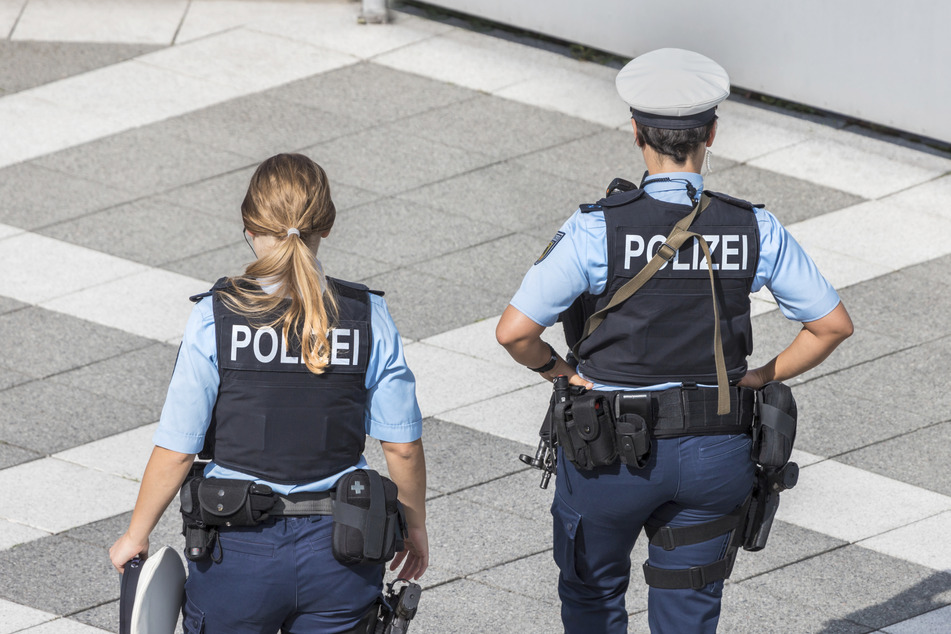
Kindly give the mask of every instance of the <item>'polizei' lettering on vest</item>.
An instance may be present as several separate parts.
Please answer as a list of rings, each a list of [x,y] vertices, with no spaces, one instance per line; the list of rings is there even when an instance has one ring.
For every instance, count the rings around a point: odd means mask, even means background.
[[[713,259],[713,270],[735,271],[746,270],[749,264],[750,248],[749,243],[751,235],[745,233],[740,234],[702,234],[707,242]],[[639,271],[654,255],[659,248],[665,243],[667,236],[656,234],[647,239],[641,235],[628,233],[624,239],[625,249],[623,267],[626,271]],[[696,239],[691,239],[677,252],[671,260],[663,264],[661,271],[671,265],[673,271],[688,271],[707,270],[706,258],[701,249],[696,247]]]
[[[300,365],[304,363],[300,355],[294,356],[288,351],[286,338],[272,327],[254,329],[242,324],[231,324],[230,345],[230,358],[231,362],[247,360],[247,355],[252,355],[260,364],[269,364]],[[327,333],[331,348],[329,359],[330,365],[347,366],[360,366],[360,329],[338,328]]]

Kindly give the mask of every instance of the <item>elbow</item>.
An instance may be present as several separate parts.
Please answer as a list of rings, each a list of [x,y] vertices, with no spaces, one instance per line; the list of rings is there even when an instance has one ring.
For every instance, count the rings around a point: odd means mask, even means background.
[[[388,459],[392,458],[407,461],[411,461],[417,459],[422,452],[422,440],[418,439],[414,441],[406,443],[401,443],[381,441],[381,445],[385,455]]]

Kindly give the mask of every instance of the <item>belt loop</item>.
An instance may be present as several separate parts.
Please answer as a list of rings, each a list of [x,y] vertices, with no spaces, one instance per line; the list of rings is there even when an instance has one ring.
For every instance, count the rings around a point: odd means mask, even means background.
[[[673,532],[670,526],[665,525],[658,529],[662,546],[665,551],[673,551],[676,547],[673,537]]]
[[[703,566],[696,566],[689,569],[690,577],[690,587],[694,590],[700,590],[706,586],[704,571]]]

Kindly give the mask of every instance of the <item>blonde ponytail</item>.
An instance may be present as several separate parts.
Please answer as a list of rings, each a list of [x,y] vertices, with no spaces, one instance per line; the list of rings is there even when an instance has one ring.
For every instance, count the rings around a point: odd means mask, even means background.
[[[222,299],[231,309],[245,315],[260,327],[280,328],[286,343],[300,339],[302,360],[312,373],[321,374],[329,362],[330,346],[328,334],[337,319],[337,304],[316,261],[316,255],[307,242],[330,230],[336,217],[325,170],[301,154],[281,154],[265,160],[255,171],[242,206],[242,218],[246,229],[255,235],[272,236],[277,242],[273,249],[248,266],[244,275],[233,278],[234,285],[221,293]],[[265,292],[260,285],[268,286],[273,292]]]

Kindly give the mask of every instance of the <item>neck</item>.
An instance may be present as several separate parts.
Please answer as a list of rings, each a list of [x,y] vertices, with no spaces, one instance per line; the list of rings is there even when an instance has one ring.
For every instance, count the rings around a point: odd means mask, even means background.
[[[665,155],[661,155],[648,146],[643,149],[643,155],[646,166],[650,175],[657,175],[675,172],[692,172],[697,174],[701,174],[703,162],[706,152],[706,148],[693,154],[689,155],[684,163],[678,164]]]

